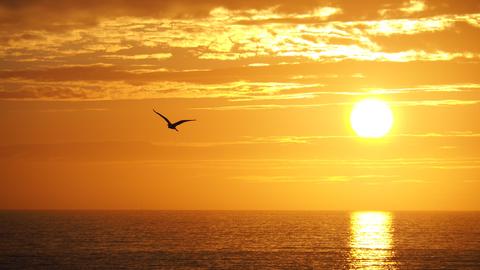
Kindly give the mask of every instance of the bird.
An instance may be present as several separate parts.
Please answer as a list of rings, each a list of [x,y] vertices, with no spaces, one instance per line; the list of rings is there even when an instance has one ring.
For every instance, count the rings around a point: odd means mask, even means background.
[[[176,130],[177,132],[179,131],[176,127],[181,124],[187,122],[192,121],[196,121],[195,119],[191,119],[181,120],[174,123],[171,123],[170,120],[160,113],[153,109],[154,112],[164,119],[167,123],[167,127],[170,129]]]

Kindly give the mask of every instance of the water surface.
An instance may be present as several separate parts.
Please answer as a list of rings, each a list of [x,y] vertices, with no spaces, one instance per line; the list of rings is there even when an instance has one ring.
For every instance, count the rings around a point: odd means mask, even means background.
[[[350,212],[224,211],[5,211],[0,213],[0,264],[2,269],[228,269],[480,269],[480,212]]]

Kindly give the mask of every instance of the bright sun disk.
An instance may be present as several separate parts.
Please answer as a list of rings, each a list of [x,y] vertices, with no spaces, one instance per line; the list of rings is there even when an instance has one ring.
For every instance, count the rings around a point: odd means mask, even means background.
[[[386,102],[380,100],[374,99],[366,99],[356,103],[351,113],[350,118],[351,125],[356,134],[361,137],[370,138],[378,138],[383,136],[388,133],[392,126],[393,122],[393,116],[389,106]]]

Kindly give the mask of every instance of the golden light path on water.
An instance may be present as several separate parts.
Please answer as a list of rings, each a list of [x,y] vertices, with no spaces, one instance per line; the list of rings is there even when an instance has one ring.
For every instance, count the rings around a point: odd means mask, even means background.
[[[393,243],[392,236],[393,232],[392,221],[392,214],[388,212],[352,212],[350,219],[351,224],[350,239],[350,269],[396,269],[395,263],[393,260]]]

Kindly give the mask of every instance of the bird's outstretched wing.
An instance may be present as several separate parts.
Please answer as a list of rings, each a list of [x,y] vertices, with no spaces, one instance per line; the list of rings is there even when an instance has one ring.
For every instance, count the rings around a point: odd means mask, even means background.
[[[171,122],[163,115],[156,111],[155,110],[154,108],[153,110],[154,112],[160,116],[170,125],[171,125]]]
[[[183,123],[191,121],[197,121],[194,119],[190,119],[186,120],[181,120],[177,122],[176,122],[172,125],[175,127]]]

